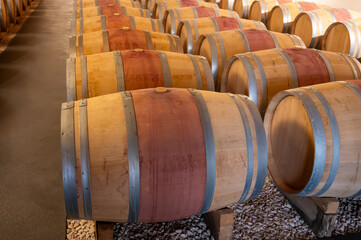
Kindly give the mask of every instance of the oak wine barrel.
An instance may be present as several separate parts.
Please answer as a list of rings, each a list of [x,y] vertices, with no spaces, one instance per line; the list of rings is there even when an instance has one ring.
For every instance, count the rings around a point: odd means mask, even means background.
[[[361,13],[344,9],[329,8],[331,9],[318,9],[313,11],[303,12],[301,13],[295,18],[291,32],[301,37],[307,46],[311,48],[321,48],[322,38],[325,32],[330,25],[335,22],[340,21],[344,21],[350,19],[357,18],[361,17]]]
[[[322,45],[322,49],[327,51],[340,52],[348,54],[353,57],[361,58],[361,18],[356,18],[358,19],[353,19],[335,23],[330,26],[326,31],[323,40]]]
[[[123,27],[127,27],[133,29],[145,30],[149,31],[158,32],[164,32],[164,28],[162,23],[160,20],[156,19],[138,17],[128,16],[105,16],[101,16],[86,18],[77,19],[73,20],[72,25],[72,31],[73,35],[77,35],[84,34],[92,32],[113,29],[118,29]]]
[[[297,2],[291,3],[278,5],[273,7],[269,14],[267,24],[267,28],[271,31],[287,33],[291,31],[291,27],[297,15],[302,12],[315,10],[322,8],[327,8],[327,6],[311,2],[303,2],[299,1],[301,2]]]
[[[71,219],[92,219],[101,221],[162,222],[180,219],[215,210],[257,197],[264,186],[267,169],[267,144],[262,120],[253,102],[245,96],[190,89],[172,88],[150,88],[105,95],[93,98],[63,104],[61,115],[61,132],[64,194],[67,217]]]
[[[18,21],[18,16],[17,11],[16,0],[5,0],[3,1],[7,1],[7,5],[8,13],[9,20],[7,20],[11,23],[12,23],[16,24]]]
[[[179,37],[174,35],[154,32],[150,32],[141,30],[131,29],[125,27],[121,29],[110,29],[110,30],[94,32],[82,35],[71,37],[69,42],[70,56],[72,57],[95,54],[105,52],[120,50],[128,50],[138,48],[152,50],[159,50],[183,53]]]
[[[24,7],[23,2],[22,0],[15,0],[16,8],[16,12],[18,17],[22,16],[25,9],[22,7]]]
[[[194,50],[194,54],[204,56],[208,61],[211,67],[216,86],[216,90],[219,91],[221,81],[222,71],[227,59],[233,56],[233,55],[247,52],[251,52],[274,48],[282,48],[305,47],[305,45],[299,37],[295,35],[286,34],[273,32],[265,30],[245,29],[242,30],[239,29],[233,30],[211,33],[202,35],[198,38],[196,46]]]
[[[251,4],[257,0],[234,0],[234,4],[229,6],[232,7],[232,10],[237,12],[238,13],[240,17],[244,18],[248,18],[249,16],[249,12]]]
[[[270,103],[265,118],[265,125],[269,148],[269,162],[268,169],[275,183],[284,191],[290,194],[302,196],[329,197],[337,197],[341,198],[348,197],[355,198],[361,196],[361,176],[359,172],[361,165],[360,157],[361,153],[361,113],[361,80],[355,81],[345,81],[321,84],[303,88],[299,88],[281,92],[274,97]]]
[[[178,8],[189,7],[193,7],[191,6],[197,7],[201,6],[205,7],[214,8],[218,9],[219,8],[217,4],[213,3],[206,2],[202,0],[168,0],[164,1],[162,0],[160,1],[155,1],[152,11],[152,16],[153,18],[157,18],[163,20],[164,16],[166,10]]]
[[[236,55],[230,58],[227,62],[223,70],[221,86],[221,91],[248,95],[257,105],[262,115],[264,114],[267,107],[273,96],[279,92],[287,89],[313,85],[328,82],[355,79],[361,79],[361,65],[356,59],[344,54],[317,50],[313,49],[300,49],[274,49]]]
[[[6,1],[7,0],[0,0],[0,32],[4,32],[8,29],[9,23],[9,10],[8,5]]]
[[[135,49],[135,50],[116,51],[72,58],[67,59],[67,87],[68,101],[71,101],[124,91],[158,87],[194,88],[196,89],[214,91],[214,82],[208,62],[204,57],[176,53],[152,50]]]
[[[83,1],[78,0],[77,3],[77,8],[83,8],[99,6],[120,6],[136,8],[141,8],[139,2],[131,0],[81,0]]]
[[[177,29],[178,25],[182,20],[189,19],[209,17],[221,17],[219,16],[228,17],[239,18],[238,14],[236,12],[222,9],[211,8],[205,7],[183,7],[185,8],[180,8],[170,9],[166,10],[164,15],[163,24],[165,28],[165,32],[173,34],[176,34]]]
[[[249,19],[255,20],[257,21],[261,21],[265,23],[267,22],[269,14],[273,7],[282,4],[286,4],[291,3],[296,1],[294,0],[256,0],[251,4],[249,12]]]
[[[119,6],[109,6],[111,7],[106,6],[100,7],[102,6],[97,6],[93,7],[91,7],[76,9],[75,7],[73,13],[74,18],[85,18],[94,17],[102,15],[108,16],[117,15],[132,16],[139,17],[143,17],[150,18],[150,14],[149,10],[138,8],[127,7]]]
[[[229,30],[238,29],[262,29],[266,30],[265,25],[261,22],[256,21],[237,18],[221,17],[217,17],[213,18],[209,17],[207,18],[200,18],[196,19],[182,20],[178,25],[177,34],[180,38],[184,53],[193,53],[196,43],[199,37],[204,34]]]

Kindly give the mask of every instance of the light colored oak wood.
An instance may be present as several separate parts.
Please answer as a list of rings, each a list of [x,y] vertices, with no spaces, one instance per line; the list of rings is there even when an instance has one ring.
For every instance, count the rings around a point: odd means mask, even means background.
[[[335,23],[329,26],[325,33],[322,44],[322,49],[329,51],[346,53],[353,57],[360,58],[361,56],[361,34],[360,36],[361,28],[361,18],[356,18],[358,19],[353,19],[345,21]]]
[[[281,4],[285,4],[295,2],[295,0],[259,0],[255,1],[251,4],[249,12],[249,19],[255,20],[257,21],[261,21],[265,23],[267,22],[269,13],[272,9],[273,7],[278,5]]]
[[[214,84],[210,69],[206,60],[199,56],[193,56],[197,64],[195,68],[191,59],[188,55],[178,53],[166,52],[161,52],[166,56],[166,61],[161,59],[156,51],[151,51],[143,50],[138,52],[133,50],[119,52],[123,63],[120,70],[116,65],[114,56],[114,52],[103,53],[90,55],[86,57],[87,68],[82,70],[80,57],[75,58],[76,66],[75,78],[76,80],[76,99],[89,98],[118,92],[117,76],[117,72],[123,71],[124,77],[124,82],[125,90],[131,90],[143,88],[160,87],[165,87],[168,81],[171,85],[168,87],[183,88],[191,88],[214,91]],[[82,93],[83,89],[82,83],[84,74],[83,70],[86,70],[88,94],[88,97],[84,97]],[[168,68],[169,74],[169,79],[164,79],[165,73],[162,71],[163,67]],[[202,85],[198,86],[196,72],[199,71]],[[138,60],[133,64],[128,65],[127,61],[133,63],[134,57]],[[143,70],[147,64],[149,68]],[[152,54],[152,59],[147,55]],[[154,69],[160,69],[159,73]],[[207,68],[203,67],[205,63]],[[128,66],[125,70],[123,67]],[[158,83],[155,79],[159,79]]]
[[[249,16],[250,7],[251,5],[255,0],[234,0],[234,2],[232,10],[237,12],[242,18],[248,18]]]
[[[176,34],[176,32],[179,22],[183,20],[189,19],[209,17],[215,17],[219,16],[230,17],[234,17],[239,18],[239,16],[236,12],[228,10],[205,7],[185,7],[183,8],[169,9],[165,11],[163,20],[163,24],[165,28],[165,32],[173,34]]]
[[[311,86],[324,98],[324,102],[309,89],[300,88],[291,90],[283,95],[278,95],[271,101],[265,117],[265,128],[270,145],[269,152],[269,170],[276,184],[284,191],[292,194],[296,193],[306,196],[310,196],[335,197],[350,197],[360,193],[361,185],[359,169],[361,165],[361,153],[359,147],[361,143],[361,114],[361,97],[353,90],[343,82],[334,82]],[[291,93],[299,92],[308,96],[311,101],[307,102]],[[332,172],[336,174],[329,187],[322,190]],[[339,152],[339,162],[333,170],[332,166],[335,152]],[[313,182],[311,177],[315,172],[322,173],[319,182]],[[355,87],[360,84],[360,80],[348,82]],[[303,188],[312,183],[315,186],[304,192]],[[326,110],[328,107],[336,121],[332,120]],[[332,132],[332,127],[337,127],[339,137]],[[320,156],[320,151],[324,154],[325,160]],[[334,144],[339,140],[339,147]],[[314,118],[318,113],[320,118]],[[324,133],[324,138],[319,137]],[[317,142],[315,137],[320,138]]]
[[[104,7],[98,6],[93,6],[95,7],[80,8],[74,10],[76,13],[77,19],[82,18],[80,17],[85,18],[94,17],[102,15],[122,15],[131,16],[142,17],[146,17],[150,18],[150,14],[149,10],[137,8],[120,6],[102,6]]]
[[[322,40],[323,36],[330,25],[337,21],[342,21],[361,17],[361,13],[349,10],[343,9],[319,9],[307,12],[303,12],[297,15],[297,17],[295,18],[291,32],[301,37],[307,46],[313,48],[321,48]]]
[[[193,96],[188,90],[173,88],[159,88],[132,91],[130,96],[133,100],[137,124],[136,131],[139,140],[140,168],[140,188],[141,194],[140,204],[139,221],[166,221],[178,219],[187,216],[199,214],[200,209],[195,209],[202,204],[204,191],[194,191],[200,187],[204,188],[206,184],[205,175],[197,176],[202,170],[206,174],[206,164],[200,164],[199,159],[188,155],[193,152],[202,153],[205,158],[203,127],[198,115],[189,111],[199,111]],[[266,165],[267,159],[265,137],[261,118],[254,104],[242,96],[232,96],[228,94],[199,90],[198,94],[203,97],[205,106],[209,115],[212,134],[215,145],[215,167],[216,175],[214,191],[211,206],[208,211],[217,210],[237,202],[243,194],[245,200],[256,197],[262,189],[266,175]],[[129,181],[127,132],[125,119],[128,112],[124,110],[123,101],[119,93],[115,93],[87,99],[87,113],[91,194],[92,212],[92,219],[99,221],[127,221],[129,208]],[[80,218],[85,217],[82,211],[81,174],[80,159],[79,129],[84,126],[79,126],[79,103],[75,102],[74,114],[76,167],[78,199],[80,214]],[[178,132],[182,137],[187,136],[191,145],[187,148],[180,147],[179,137],[168,132]],[[185,184],[184,188],[189,190],[177,193],[180,197],[175,199],[168,193],[174,188],[178,188]],[[231,225],[232,219],[227,215],[225,219],[222,215],[218,226]],[[252,176],[252,182],[249,190],[245,188],[245,178]],[[248,151],[253,151],[253,159],[247,159]],[[247,150],[247,141],[252,141],[253,147]],[[174,117],[184,111],[184,118]],[[246,128],[250,131],[250,138],[246,138]],[[199,128],[193,130],[191,125],[196,123]],[[153,208],[147,207],[149,201],[153,202]],[[176,164],[176,168],[169,168],[169,164]],[[169,176],[163,180],[159,181],[160,176]],[[145,202],[144,195],[152,199]],[[198,180],[189,184],[190,178]],[[148,160],[152,156],[157,156],[153,161]],[[153,191],[148,191],[148,184],[151,189],[158,187]],[[253,171],[250,171],[249,163],[253,165]],[[240,115],[240,109],[244,114],[244,119]],[[238,99],[238,108],[234,99]],[[189,201],[193,198],[199,202]],[[184,210],[177,208],[182,205]],[[162,128],[168,130],[159,132]],[[170,154],[173,158],[166,157]],[[167,186],[167,192],[163,190]]]
[[[224,31],[234,29],[262,29],[267,30],[263,23],[251,20],[233,18],[223,17],[217,17],[215,18],[201,18],[181,21],[178,25],[177,34],[180,38],[181,43],[184,52],[193,53],[196,45],[196,42],[201,35],[220,31]],[[188,29],[187,25],[191,26]],[[240,21],[242,25],[239,24]]]
[[[80,5],[80,0],[77,0],[77,8],[83,8],[99,6],[110,6],[108,7],[115,6],[120,6],[136,8],[141,8],[140,3],[132,0],[100,0],[96,1],[92,0],[82,0],[82,5]]]
[[[248,53],[237,55],[228,60],[223,71],[221,86],[221,91],[249,95],[258,107],[263,116],[268,104],[271,100],[278,92],[299,86],[305,86],[330,81],[331,77],[337,81],[356,79],[361,79],[360,72],[361,68],[356,59],[346,55],[341,55],[337,53],[324,51],[319,52],[311,49],[297,49],[282,55],[278,49],[271,49],[252,53],[260,60],[262,68],[259,67],[252,56]],[[245,56],[250,63],[243,63],[238,57]],[[290,56],[291,62],[287,63],[287,59],[283,56]],[[292,82],[292,74],[296,76],[295,83]],[[261,75],[263,70],[265,78],[263,81]],[[295,69],[289,67],[289,64],[294,65]],[[325,58],[321,58],[320,52]],[[247,70],[249,71],[247,76]]]
[[[202,35],[198,38],[194,52],[194,54],[206,57],[211,67],[216,69],[216,90],[219,92],[223,70],[226,60],[234,55],[247,52],[251,52],[279,47],[282,48],[305,47],[303,41],[298,37],[294,35],[285,34],[274,32],[269,32],[265,30],[258,30],[253,29],[249,30],[235,30],[223,31],[216,33],[211,33]],[[214,66],[213,62],[216,59],[215,64]],[[242,38],[242,33],[244,34]]]
[[[278,5],[273,7],[268,16],[267,27],[270,31],[282,32],[287,33],[291,31],[291,27],[296,17],[300,12],[316,10],[322,8],[328,8],[328,6],[322,5],[316,3],[310,2],[305,2],[299,1],[301,2],[297,2],[291,3]]]

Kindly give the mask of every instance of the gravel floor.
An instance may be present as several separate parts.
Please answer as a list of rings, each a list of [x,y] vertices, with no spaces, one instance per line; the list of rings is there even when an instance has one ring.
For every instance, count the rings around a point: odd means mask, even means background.
[[[271,181],[267,180],[265,187],[258,198],[245,203],[237,204],[231,207],[235,212],[235,223],[233,233],[235,239],[316,239],[315,235],[289,203],[277,189]],[[213,239],[203,217],[199,215],[190,218],[166,223],[162,223],[146,224],[142,223],[138,224],[118,223],[114,225],[114,239],[120,240],[127,239]],[[361,232],[361,201],[355,201],[344,199],[340,199],[340,205],[333,235],[343,235],[353,233]],[[69,239],[94,239],[92,238],[80,238],[81,234],[76,234],[83,228],[82,234],[89,229],[94,229],[94,222],[89,221],[92,227],[81,227],[77,229],[73,227],[68,233],[78,237]],[[69,221],[70,224],[76,221]],[[92,232],[89,236],[94,236]],[[85,223],[83,226],[89,226]]]

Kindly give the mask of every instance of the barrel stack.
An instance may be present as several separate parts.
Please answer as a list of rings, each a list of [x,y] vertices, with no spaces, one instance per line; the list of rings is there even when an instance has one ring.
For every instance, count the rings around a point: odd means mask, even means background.
[[[0,32],[7,32],[10,28],[10,27],[20,23],[19,21],[21,17],[23,17],[25,13],[25,10],[30,6],[33,1],[31,0],[0,0]]]
[[[64,195],[68,218],[107,221],[149,222],[170,221],[212,211],[257,197],[263,188],[267,169],[267,143],[261,116],[256,106],[251,99],[243,95],[215,92],[215,81],[207,57],[184,52],[184,41],[174,33],[175,26],[188,19],[194,21],[205,19],[210,30],[199,30],[198,34],[226,30],[229,22],[238,24],[237,29],[250,22],[265,30],[264,24],[248,20],[241,20],[236,12],[220,9],[216,5],[200,1],[161,1],[103,0],[93,1],[83,0],[74,3],[72,35],[70,39],[70,57],[67,61],[67,102],[62,105],[61,116],[61,127]],[[189,37],[192,43],[194,33],[190,32]],[[152,8],[152,14],[147,10]]]

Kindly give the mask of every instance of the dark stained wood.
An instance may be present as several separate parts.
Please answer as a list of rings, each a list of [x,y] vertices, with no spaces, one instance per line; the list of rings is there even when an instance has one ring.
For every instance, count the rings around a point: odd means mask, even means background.
[[[101,6],[116,6],[117,4],[116,0],[98,0],[98,5]]]
[[[249,44],[251,52],[256,51],[274,48],[276,47],[272,38],[269,32],[268,31],[260,30],[251,30],[245,29],[247,30],[243,30],[244,34],[245,34]]]
[[[130,29],[131,25],[129,16],[106,16],[106,25],[107,29],[115,29],[125,27],[129,27]]]
[[[219,30],[220,31],[224,31],[228,30],[239,29],[240,27],[238,22],[235,18],[223,17],[216,17],[215,20],[217,23]]]
[[[232,209],[228,208],[218,210],[207,213],[204,215],[208,226],[211,231],[211,233],[215,240],[231,240],[233,237],[234,212]]]
[[[311,49],[284,49],[288,54],[293,62],[296,69],[298,79],[299,87],[312,85],[317,84],[325,83],[330,81],[330,76],[326,64],[317,52]]]
[[[116,13],[120,15],[123,15],[122,10],[123,9],[119,6],[104,6],[102,8],[101,7],[102,15],[109,16],[115,15],[113,14]]]
[[[137,124],[138,133],[140,168],[140,208],[138,222],[153,222],[168,221],[192,216],[199,213],[203,204],[206,182],[206,164],[204,140],[200,116],[194,99],[187,89],[169,89],[165,92],[156,92],[154,89],[134,91],[132,93]],[[163,112],[168,114],[160,114]]]
[[[147,88],[152,88],[162,86],[164,86],[163,72],[161,62],[158,53],[155,51],[145,51],[139,52],[132,50],[127,51],[122,51],[123,66],[125,79],[125,87],[127,90],[131,90]]]
[[[209,17],[217,17],[217,16],[214,9],[213,8],[203,7],[197,7],[195,8],[198,16],[198,18]]]
[[[337,21],[342,21],[347,20],[352,18],[349,12],[345,9],[331,8],[333,9],[330,9],[333,13],[335,16]]]
[[[99,240],[113,240],[114,232],[114,223],[110,222],[98,222],[97,220],[96,225],[96,239]]]
[[[136,48],[147,49],[147,45],[145,36],[144,31],[133,29],[124,30],[122,29],[110,29],[108,30],[109,42],[109,49],[110,51],[121,50],[125,50],[133,48],[134,49]]]

